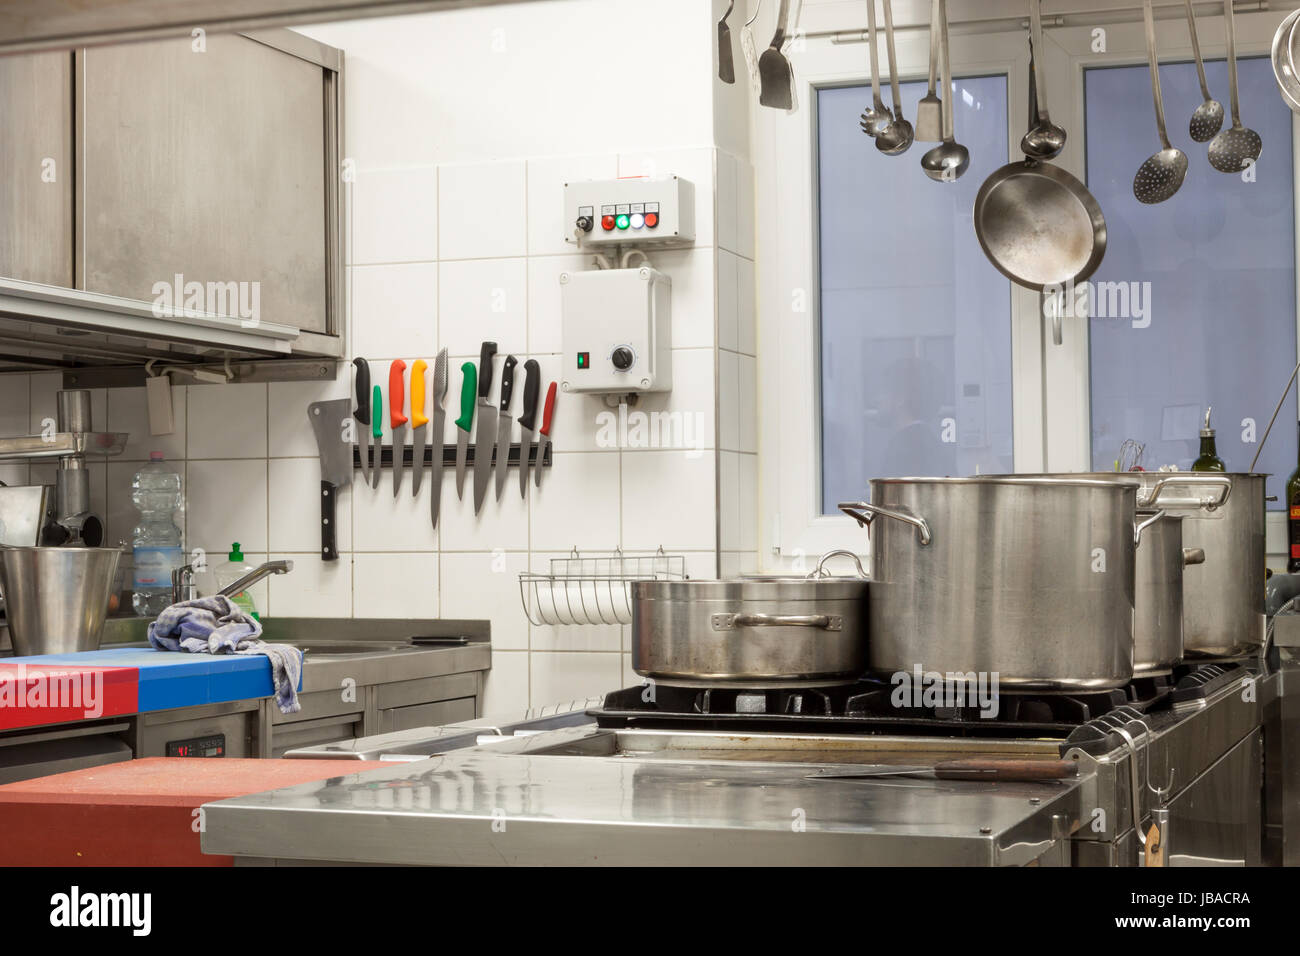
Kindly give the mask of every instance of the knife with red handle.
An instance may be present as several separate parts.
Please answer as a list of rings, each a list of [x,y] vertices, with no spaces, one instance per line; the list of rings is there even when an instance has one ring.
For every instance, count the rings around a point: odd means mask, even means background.
[[[543,420],[539,434],[535,464],[535,486],[540,488],[543,472],[543,464],[546,452],[552,443],[551,434],[552,419],[557,391],[557,384],[553,381],[548,389],[543,412]]]
[[[402,436],[408,421],[403,412],[405,402],[404,375],[406,364],[402,359],[392,361],[389,372],[389,401],[393,479],[393,496],[397,497],[400,489],[402,472],[404,465],[405,440]]]

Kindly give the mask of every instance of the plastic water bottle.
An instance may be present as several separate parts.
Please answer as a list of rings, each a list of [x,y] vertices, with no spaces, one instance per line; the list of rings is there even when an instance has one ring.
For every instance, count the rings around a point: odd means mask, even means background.
[[[165,464],[162,452],[153,451],[150,455],[150,463],[135,474],[132,483],[132,502],[142,515],[132,534],[134,567],[133,606],[136,615],[155,616],[172,603],[171,572],[184,564],[181,529],[174,522],[174,514],[183,507],[181,476]]]

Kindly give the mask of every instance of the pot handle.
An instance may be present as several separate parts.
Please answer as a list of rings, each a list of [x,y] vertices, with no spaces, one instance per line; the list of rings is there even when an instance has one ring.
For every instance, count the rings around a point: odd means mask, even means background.
[[[1156,512],[1149,517],[1137,523],[1134,528],[1134,540],[1135,546],[1140,545],[1141,534],[1143,530],[1155,523],[1165,516],[1165,512],[1162,510]]]
[[[923,546],[930,544],[932,537],[929,525],[924,518],[900,509],[890,509],[864,502],[839,503],[837,508],[857,520],[859,524],[869,528],[871,521],[878,516],[883,516],[909,524],[916,528],[919,543]]]
[[[1152,487],[1149,496],[1143,497],[1139,494],[1138,508],[1148,508],[1158,502],[1164,489],[1172,484],[1187,485],[1203,485],[1209,487],[1220,487],[1223,493],[1217,499],[1207,499],[1200,502],[1199,506],[1203,509],[1211,512],[1216,510],[1227,502],[1231,492],[1232,480],[1226,476],[1206,475],[1195,475],[1178,472],[1158,479]]]
[[[857,576],[861,579],[868,579],[868,575],[864,569],[858,556],[855,552],[845,549],[836,549],[823,554],[819,560],[814,570],[807,575],[808,579],[817,579],[831,576],[825,569],[825,564],[830,558],[838,556],[849,557],[855,565]]]
[[[1206,559],[1206,554],[1203,548],[1185,548],[1183,551],[1183,563],[1184,567],[1193,565],[1204,564]]]
[[[815,628],[830,631],[841,631],[843,624],[843,617],[830,615],[773,615],[758,613],[718,613],[712,615],[711,620],[713,630],[732,630],[739,627],[777,627],[786,626]]]

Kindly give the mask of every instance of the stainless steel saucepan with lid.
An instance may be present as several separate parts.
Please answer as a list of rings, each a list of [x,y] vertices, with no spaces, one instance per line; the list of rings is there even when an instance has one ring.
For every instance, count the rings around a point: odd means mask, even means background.
[[[822,558],[811,576],[772,575],[723,580],[647,581],[633,583],[633,666],[637,673],[666,684],[742,686],[754,688],[853,681],[866,672],[868,583],[852,552],[834,552]],[[849,554],[857,565],[858,577],[827,577],[826,559],[835,554]]]
[[[1043,480],[1015,477],[873,479],[870,483],[871,502],[845,502],[838,507],[867,527],[872,537],[869,666],[877,674],[912,673],[916,668],[943,673],[997,675],[998,686],[1053,691],[1120,687],[1133,678],[1135,552],[1143,530],[1159,517],[1136,518],[1137,485],[1084,478]]]

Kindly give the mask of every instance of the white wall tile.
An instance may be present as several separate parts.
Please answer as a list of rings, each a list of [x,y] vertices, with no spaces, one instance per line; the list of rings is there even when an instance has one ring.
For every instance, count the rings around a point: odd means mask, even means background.
[[[187,421],[186,434],[188,459],[230,459],[234,458],[263,459],[267,458],[267,386],[263,384],[227,384],[221,385],[190,386],[187,400]],[[303,428],[310,432],[303,409]]]
[[[402,169],[359,170],[352,186],[352,264],[424,261],[437,260],[437,168],[432,165]]]
[[[316,555],[286,554],[272,553],[271,560],[287,559],[293,562],[293,569],[286,574],[274,575],[268,579],[267,613],[274,616],[331,617],[349,617],[352,613],[352,554],[340,553],[338,560],[326,562]]]
[[[23,485],[32,483],[28,462],[23,461],[7,461],[0,463],[0,480],[7,485]]]
[[[443,552],[440,559],[441,589],[441,616],[450,619],[487,619],[491,621],[491,639],[495,655],[497,650],[524,649],[528,647],[529,626],[520,595],[519,574],[529,569],[527,553]]]
[[[734,254],[720,249],[717,255],[717,286],[716,290],[718,341],[718,347],[736,351],[739,343],[738,290],[738,260]]]
[[[439,598],[439,556],[435,553],[393,554],[358,554],[353,555],[353,616],[371,618],[436,618],[440,617]]]
[[[8,437],[24,437],[34,433],[30,430],[29,403],[29,393],[32,375],[0,375],[0,435]]]
[[[636,451],[624,453],[622,467],[623,482],[622,519],[624,549],[632,550],[652,550],[661,545],[668,551],[712,549],[716,547],[716,503],[714,454],[677,451]]]
[[[362,265],[351,268],[353,304],[353,353],[371,360],[401,358],[409,362],[422,355],[432,357],[438,349],[439,270],[436,262],[394,265]]]
[[[442,260],[524,256],[527,251],[525,164],[522,160],[442,166],[439,170],[439,256]]]
[[[188,548],[200,547],[211,553],[225,552],[235,540],[251,551],[267,551],[267,463],[265,459],[245,460],[213,460],[189,461],[186,465],[186,544]]]
[[[740,445],[740,387],[739,356],[736,352],[718,351],[718,358],[719,448],[727,450],[738,450]]]
[[[633,668],[633,658],[631,653],[623,653],[621,656],[621,671],[622,677],[620,686],[624,688],[636,686],[640,686],[645,679],[638,675]]]
[[[105,525],[105,543],[116,544],[119,540],[130,542],[132,532],[139,518],[139,514],[131,499],[131,486],[134,473],[141,467],[141,463],[112,460],[106,465],[106,502],[103,514]],[[184,530],[184,514],[178,516],[177,524]],[[173,463],[173,467],[185,468],[183,463]]]
[[[318,460],[318,448],[308,418],[309,403],[352,396],[351,365],[341,366],[337,379],[323,381],[268,383],[268,443],[270,457],[310,457]],[[386,380],[372,379],[372,384],[386,385]]]
[[[742,258],[737,260],[737,306],[738,350],[745,354],[756,355],[757,349],[757,330],[755,304],[755,283],[754,264],[752,260]]]
[[[737,251],[739,247],[738,239],[739,219],[737,203],[738,199],[738,160],[727,152],[719,150],[716,154],[716,207],[717,223],[716,227],[717,245],[720,249]]]
[[[672,351],[673,371],[673,389],[668,392],[647,393],[641,396],[636,406],[628,412],[628,448],[640,438],[631,428],[632,415],[643,414],[647,433],[654,433],[658,422],[657,435],[650,438],[655,447],[678,447],[698,450],[715,447],[715,422],[714,351],[710,349],[676,349]]]
[[[412,497],[412,468],[406,467],[398,495],[394,497],[392,489],[392,472],[390,468],[380,468],[379,485],[375,488],[361,484],[359,471],[351,491],[353,522],[353,550],[360,552],[432,551],[439,548],[439,531],[444,524],[444,516],[440,517],[438,530],[432,526],[431,505],[431,475],[426,467],[418,497]],[[445,510],[447,484],[453,484],[452,495],[454,500],[454,479],[449,471],[444,473],[442,506]]]
[[[546,157],[527,160],[528,244],[528,255],[566,254],[573,251],[574,245],[565,241],[565,237],[571,233],[574,224],[566,221],[563,204],[564,184],[573,182],[615,179],[618,173],[618,157],[612,153],[607,154]]]
[[[738,359],[738,392],[739,450],[749,452],[758,452],[758,398],[756,386],[757,366],[756,358],[746,355],[740,355]]]
[[[535,707],[602,696],[618,686],[622,679],[622,665],[620,652],[595,653],[579,652],[534,652],[530,656],[530,704]]]
[[[296,458],[292,459],[271,459],[268,463],[268,519],[269,549],[277,552],[316,553],[321,549],[320,470],[318,459]],[[364,495],[368,490],[355,486],[341,490],[336,499],[336,544],[340,551],[352,551],[352,507],[358,491]],[[360,472],[355,472],[356,480],[360,482]]]
[[[719,548],[724,551],[735,551],[741,549],[741,532],[740,525],[743,519],[741,512],[739,453],[732,451],[723,450],[719,454],[719,525],[720,531]]]
[[[463,501],[456,497],[454,467],[444,475],[439,526],[441,545],[445,551],[524,550],[528,548],[529,503],[519,495],[517,469],[510,467],[500,501],[495,498],[495,466],[490,476],[488,488],[479,514],[474,515],[473,498],[473,463],[467,468]],[[530,500],[537,489],[530,478],[529,495]],[[517,442],[519,435],[516,427],[512,440]]]
[[[567,551],[575,546],[583,550],[613,549],[619,541],[620,491],[619,455],[611,452],[579,453],[555,452],[553,466],[540,489],[531,487],[531,550]]]
[[[740,547],[747,552],[756,552],[759,545],[759,536],[758,531],[760,518],[758,500],[758,467],[757,456],[752,454],[740,454],[738,458],[738,493],[740,528]]]
[[[603,446],[598,442],[604,436],[599,427],[606,419],[601,416],[612,411],[605,403],[602,396],[584,393],[562,392],[558,388],[552,423],[551,436],[555,451],[589,451],[608,450],[608,446]],[[544,383],[539,394],[539,410],[536,424],[539,432],[534,438],[535,442],[540,436],[546,395],[550,383],[561,379],[562,357],[557,354],[534,354],[528,357],[538,360]]]
[[[128,433],[126,447],[119,461],[148,461],[151,451],[162,451],[167,459],[183,459],[186,454],[187,400],[188,389],[184,386],[172,386],[171,391],[173,418],[173,431],[167,435],[151,436],[145,387],[106,390],[107,430]]]
[[[695,188],[696,241],[698,247],[714,245],[714,149],[708,148],[658,150],[619,154],[619,177],[645,176],[651,178],[660,178],[670,175],[678,175],[692,182]]]
[[[712,348],[715,343],[715,265],[713,249],[696,247],[692,249],[650,252],[650,257],[656,268],[670,276],[672,285],[672,344],[674,348]]]
[[[753,166],[748,160],[740,159],[737,163],[737,245],[736,249],[742,257],[754,260],[756,256],[755,199],[755,179]]]
[[[511,651],[499,649],[494,643],[492,657],[492,667],[486,678],[483,705],[483,716],[518,719],[529,707],[529,655],[527,651]]]
[[[560,255],[556,256],[529,257],[528,262],[528,348],[531,353],[560,353],[562,346],[562,334],[559,275],[563,272],[577,272],[589,268],[590,257],[585,255]]]
[[[441,263],[439,269],[439,307],[442,318],[441,343],[451,354],[478,355],[482,341],[495,341],[500,349],[493,373],[499,374],[505,355],[511,352],[518,354],[526,350],[528,289],[526,260],[521,258],[478,259]],[[494,377],[494,395],[498,388]]]

